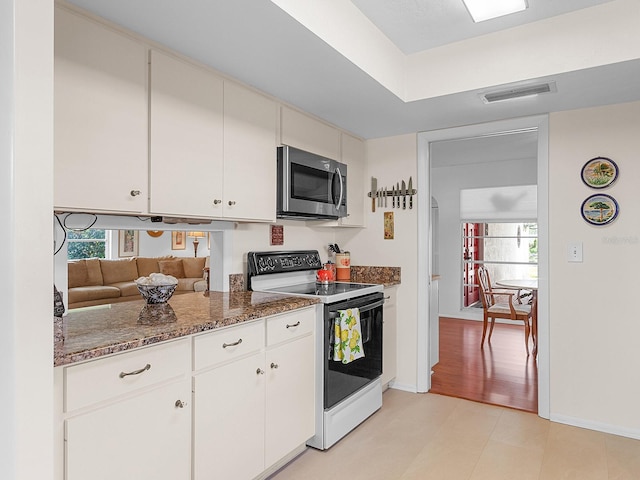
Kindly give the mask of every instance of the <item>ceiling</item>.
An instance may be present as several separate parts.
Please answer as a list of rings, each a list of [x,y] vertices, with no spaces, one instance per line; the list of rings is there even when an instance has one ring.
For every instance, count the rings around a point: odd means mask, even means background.
[[[125,27],[299,108],[364,138],[374,138],[465,125],[571,109],[640,100],[640,58],[534,78],[537,81],[555,81],[557,93],[487,105],[480,100],[478,90],[463,91],[405,102],[358,66],[300,23],[270,0],[135,0],[70,0],[73,4]],[[452,45],[495,32],[609,2],[601,0],[529,0],[530,9],[526,12],[476,24],[471,21],[460,0],[352,0],[361,17],[369,19],[404,55],[436,49],[444,44]],[[336,30],[347,26],[340,18],[328,26]],[[343,4],[349,0],[334,0],[333,4]],[[628,3],[635,0],[615,0]]]

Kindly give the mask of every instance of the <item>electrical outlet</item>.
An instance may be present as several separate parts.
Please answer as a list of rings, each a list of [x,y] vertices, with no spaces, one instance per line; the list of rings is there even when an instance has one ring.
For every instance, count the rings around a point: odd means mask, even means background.
[[[572,242],[568,244],[567,257],[568,262],[583,262],[583,251],[582,242]]]

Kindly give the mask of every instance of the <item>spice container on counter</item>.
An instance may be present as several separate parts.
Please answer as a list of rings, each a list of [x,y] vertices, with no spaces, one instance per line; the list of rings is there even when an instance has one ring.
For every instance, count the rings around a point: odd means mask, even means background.
[[[350,281],[350,252],[342,252],[340,253],[336,253],[336,280],[341,281]]]

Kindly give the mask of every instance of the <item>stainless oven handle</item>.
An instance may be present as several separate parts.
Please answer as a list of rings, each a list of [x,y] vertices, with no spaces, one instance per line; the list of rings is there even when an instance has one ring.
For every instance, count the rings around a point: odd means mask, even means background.
[[[339,209],[342,203],[344,186],[343,185],[343,181],[341,173],[339,167],[336,167],[335,172],[338,176],[339,181],[340,185],[340,191],[339,198],[337,204],[335,204],[336,209]]]
[[[358,307],[360,312],[365,312],[381,306],[385,303],[383,298],[381,300],[368,304],[362,307]],[[339,313],[336,311],[330,311],[329,314],[329,318],[335,318],[339,317]]]

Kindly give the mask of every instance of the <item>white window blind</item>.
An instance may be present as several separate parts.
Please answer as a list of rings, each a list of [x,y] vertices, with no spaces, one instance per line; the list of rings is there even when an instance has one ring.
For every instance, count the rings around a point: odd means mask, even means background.
[[[460,193],[460,213],[461,221],[479,223],[501,221],[516,222],[537,219],[537,185],[532,185],[463,189]]]

